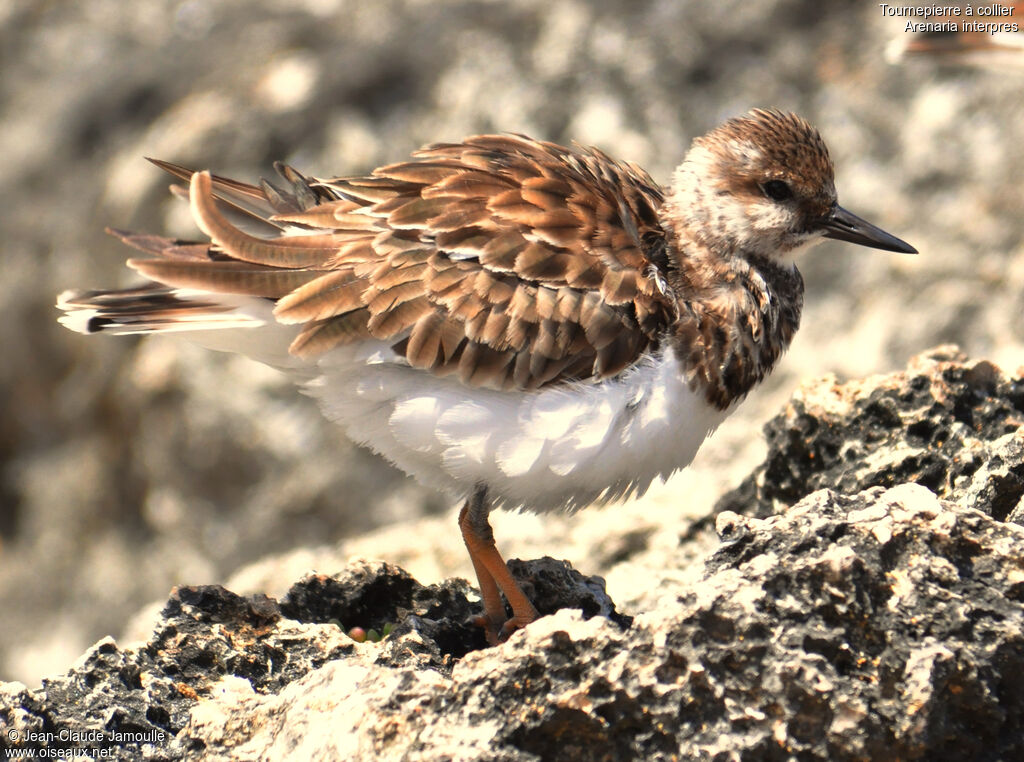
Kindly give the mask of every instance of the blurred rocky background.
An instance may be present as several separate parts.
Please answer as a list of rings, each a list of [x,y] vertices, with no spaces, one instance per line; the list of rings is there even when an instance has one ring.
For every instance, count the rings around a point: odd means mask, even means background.
[[[518,131],[557,141],[577,140],[639,163],[665,183],[693,137],[754,105],[796,110],[819,126],[833,152],[841,203],[918,247],[920,256],[905,257],[828,242],[800,264],[809,288],[803,327],[782,367],[709,442],[693,467],[638,502],[570,517],[495,516],[495,530],[506,555],[566,557],[587,574],[604,574],[621,609],[657,546],[671,546],[765,455],[761,429],[801,380],[832,372],[849,379],[903,367],[910,356],[936,343],[957,342],[969,355],[1014,369],[1024,360],[1022,222],[1024,207],[1024,76],[944,66],[923,59],[892,66],[883,54],[906,20],[883,18],[876,3],[823,4],[810,0],[687,2],[680,0],[372,0],[0,0],[0,347],[0,679],[28,682],[62,671],[90,644],[105,635],[121,636],[135,612],[176,585],[233,581],[233,590],[277,593],[303,570],[356,553],[404,564],[425,584],[451,573],[471,576],[449,503],[348,444],[293,388],[266,368],[167,339],[85,338],[57,326],[53,300],[62,288],[126,285],[133,277],[122,265],[127,251],[101,231],[109,226],[194,235],[185,210],[166,193],[168,178],[141,158],[150,155],[252,181],[280,158],[313,175],[361,173],[427,143],[484,131]],[[238,574],[249,562],[269,555],[289,568],[275,583],[272,563]]]

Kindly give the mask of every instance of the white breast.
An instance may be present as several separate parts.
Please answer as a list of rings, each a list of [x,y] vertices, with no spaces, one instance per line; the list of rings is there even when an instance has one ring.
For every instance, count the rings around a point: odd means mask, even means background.
[[[674,352],[666,349],[650,355],[620,377],[598,383],[581,382],[532,392],[504,392],[466,387],[453,377],[439,378],[407,366],[384,345],[366,344],[334,350],[318,362],[321,375],[305,386],[307,392],[318,399],[326,415],[344,427],[351,439],[370,447],[425,484],[462,498],[478,484],[486,484],[496,505],[531,510],[573,509],[644,492],[656,477],[664,477],[689,464],[707,435],[731,413],[711,408],[684,383]]]

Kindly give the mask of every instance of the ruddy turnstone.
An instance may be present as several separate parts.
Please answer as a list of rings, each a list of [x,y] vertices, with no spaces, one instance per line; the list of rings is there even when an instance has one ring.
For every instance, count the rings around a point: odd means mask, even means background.
[[[278,164],[282,182],[249,185],[160,161],[154,163],[187,183],[192,215],[207,240],[196,242],[112,230],[123,242],[154,256],[127,260],[149,282],[123,291],[67,291],[58,298],[64,325],[84,333],[182,333],[204,346],[244,354],[291,374],[349,434],[424,483],[465,500],[458,522],[481,586],[487,639],[494,644],[538,616],[497,551],[487,515],[494,506],[537,511],[572,510],[644,492],[653,481],[688,465],[706,438],[775,364],[798,328],[804,285],[792,257],[825,236],[898,253],[915,249],[838,206],[830,156],[818,130],[796,115],[756,109],[697,138],[664,191],[639,166],[614,160],[595,148],[568,148],[518,135],[486,135],[425,147],[406,161],[382,167],[365,176],[315,180]],[[502,593],[513,611],[507,620]]]

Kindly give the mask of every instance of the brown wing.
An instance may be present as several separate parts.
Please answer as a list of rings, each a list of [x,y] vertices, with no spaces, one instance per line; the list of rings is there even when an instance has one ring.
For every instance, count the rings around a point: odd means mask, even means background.
[[[646,174],[592,149],[570,149],[517,136],[477,136],[458,144],[437,144],[415,153],[410,161],[383,167],[366,177],[308,180],[289,168],[279,168],[291,187],[286,191],[264,182],[259,188],[161,163],[169,171],[190,181],[189,197],[196,223],[214,244],[206,247],[148,236],[122,236],[128,243],[161,256],[156,259],[131,260],[129,264],[149,278],[168,285],[261,296],[277,300],[275,315],[280,322],[304,325],[290,349],[299,356],[314,356],[346,342],[369,337],[386,340],[415,367],[441,374],[457,373],[467,385],[532,389],[557,381],[617,375],[659,340],[672,316],[672,305],[659,288],[665,237],[656,217],[662,193]],[[268,236],[251,235],[224,215],[223,206],[283,229]]]

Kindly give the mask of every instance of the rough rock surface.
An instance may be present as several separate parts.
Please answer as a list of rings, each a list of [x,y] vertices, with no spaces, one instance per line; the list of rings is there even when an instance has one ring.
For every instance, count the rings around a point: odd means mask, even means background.
[[[220,588],[179,589],[166,607],[161,623],[146,646],[121,651],[110,639],[98,643],[69,674],[31,692],[9,683],[0,694],[1,748],[63,748],[60,732],[140,733],[145,743],[99,743],[121,759],[286,760],[586,760],[755,759],[760,760],[1013,759],[1024,753],[1024,529],[943,500],[916,484],[843,496],[821,489],[778,516],[760,520],[724,512],[717,521],[725,545],[708,560],[701,584],[679,594],[676,606],[640,615],[630,629],[567,608],[538,621],[497,648],[469,651],[474,633],[458,620],[469,612],[464,582],[427,590],[393,566],[357,567],[341,578],[311,577],[299,583],[280,606],[268,598],[242,599]],[[391,619],[399,624],[379,643],[352,641],[342,628]]]
[[[34,692],[16,683],[0,684],[0,749],[100,750],[123,759],[203,756],[211,742],[198,733],[187,739],[179,733],[187,725],[224,735],[224,744],[239,745],[226,737],[247,726],[248,719],[220,717],[221,702],[254,711],[259,697],[288,696],[319,702],[323,699],[299,686],[295,695],[286,690],[292,682],[315,675],[319,669],[336,661],[343,675],[376,676],[391,685],[396,677],[430,670],[449,679],[457,660],[486,646],[483,631],[470,622],[478,607],[468,601],[466,581],[452,580],[425,588],[396,566],[363,562],[333,576],[309,575],[295,584],[279,603],[263,594],[244,598],[218,586],[177,588],[162,611],[157,626],[144,645],[121,649],[110,637],[94,645],[65,676],[46,681]],[[616,612],[599,578],[585,578],[563,562],[547,558],[529,562],[514,561],[510,566],[524,590],[529,591],[542,615],[569,608],[577,610],[581,619],[600,615],[620,629],[630,626],[632,619]],[[383,642],[359,643],[347,634],[354,628],[382,631],[391,624],[390,633]],[[319,725],[321,719],[316,712],[288,728],[300,736],[308,724]],[[352,748],[341,744],[336,758],[351,758]],[[357,690],[350,696],[364,713],[367,709]],[[329,748],[321,748],[314,757],[331,759]],[[280,759],[291,758],[279,748]]]
[[[71,671],[33,691],[13,682],[0,687],[0,748],[107,748],[115,758],[175,760],[567,760],[1011,760],[1024,752],[1024,527],[1000,519],[975,495],[1002,493],[956,486],[988,484],[1012,467],[1002,445],[1020,409],[1019,383],[991,365],[967,360],[947,346],[914,359],[906,371],[846,385],[816,384],[796,395],[788,414],[773,423],[773,447],[807,439],[811,410],[845,464],[834,480],[848,493],[820,488],[762,519],[724,510],[715,524],[722,543],[689,582],[680,582],[668,569],[636,583],[662,589],[661,604],[628,618],[616,613],[597,579],[586,579],[552,559],[514,565],[546,615],[496,648],[481,648],[481,635],[465,621],[476,610],[461,579],[423,588],[400,569],[384,564],[354,564],[339,576],[307,575],[278,602],[264,596],[243,598],[218,587],[181,588],[172,596],[147,643],[121,648],[108,638],[93,647]],[[939,463],[959,463],[972,455],[974,467],[931,483],[950,487],[944,499],[922,484],[879,485],[873,463],[899,462],[908,436],[919,437],[918,450]],[[354,626],[379,629],[395,625],[383,641],[357,643],[344,632]],[[875,438],[876,409],[886,410],[886,438]],[[61,742],[61,731],[81,739],[91,732],[106,740]],[[971,433],[966,435],[947,419],[951,410]],[[116,734],[138,733],[139,743],[119,740]]]
[[[903,372],[840,384],[833,375],[801,386],[785,409],[765,426],[769,455],[741,485],[721,499],[715,508],[765,516],[817,490],[828,487],[843,492],[910,482],[923,485],[941,497],[982,511],[996,519],[1024,523],[1024,380],[1021,371],[1008,376],[988,361],[970,361],[954,346],[944,346],[915,357]]]

